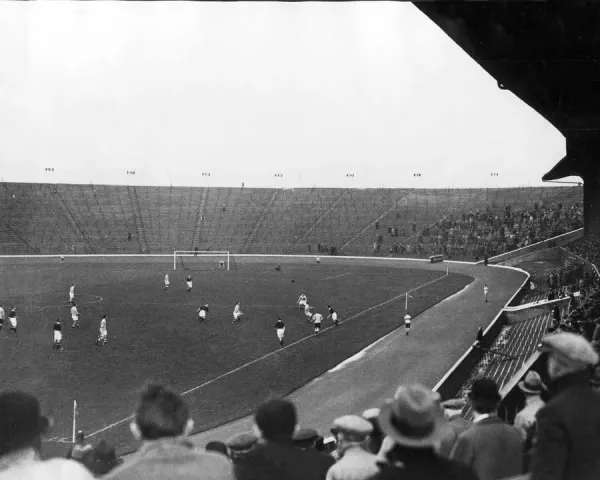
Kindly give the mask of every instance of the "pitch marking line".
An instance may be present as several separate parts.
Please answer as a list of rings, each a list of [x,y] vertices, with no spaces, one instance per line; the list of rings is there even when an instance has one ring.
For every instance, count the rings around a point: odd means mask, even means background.
[[[343,277],[347,275],[349,275],[349,273],[345,273],[334,276],[328,277],[323,278],[322,281],[329,280],[330,280]]]
[[[229,376],[245,368],[277,354],[298,344],[315,337],[315,335],[311,334],[285,346],[244,364],[234,369],[216,377],[202,384],[185,391],[180,394],[183,396],[205,387],[219,380]],[[402,293],[383,302],[366,309],[345,319],[341,324],[345,324],[347,322],[355,319],[371,311],[396,301],[404,297],[405,295],[432,284],[447,276],[443,275],[435,279]],[[131,420],[136,416],[132,415],[128,417],[113,423],[103,428],[88,434],[87,437],[91,437]],[[338,327],[333,325],[322,330],[321,333]]]
[[[77,302],[78,305],[89,305],[103,302],[103,297],[95,295],[89,295],[96,298],[97,296],[97,300],[86,302]],[[50,305],[39,307],[37,307],[39,312],[43,311],[44,309],[51,308],[69,307],[72,304],[68,303],[67,304],[55,305]]]

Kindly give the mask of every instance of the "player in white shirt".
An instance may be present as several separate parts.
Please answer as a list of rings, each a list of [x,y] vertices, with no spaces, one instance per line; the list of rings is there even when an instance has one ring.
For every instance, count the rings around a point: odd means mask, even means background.
[[[9,333],[13,332],[13,333],[17,334],[17,321],[16,308],[17,307],[13,306],[10,311],[8,317],[9,317],[10,325]]]
[[[186,278],[186,282],[188,290],[188,293],[191,292],[192,288],[192,279],[191,275],[188,275]]]
[[[317,264],[320,264],[320,257],[318,257],[316,258]]]
[[[79,313],[77,309],[76,304],[74,301],[71,308],[71,312],[72,322],[73,320],[72,328],[78,327],[76,328],[80,327],[78,322],[79,320]]]
[[[75,297],[75,284],[73,283],[70,288],[69,293],[69,302],[73,302]]]
[[[207,304],[198,309],[197,311],[199,320],[201,322],[205,320],[207,316],[207,314],[209,310],[209,305]]]
[[[407,311],[406,314],[404,317],[404,322],[406,331],[406,335],[409,335],[410,330],[411,326],[411,316]]]
[[[327,318],[331,318],[337,328],[338,324],[339,326],[339,321],[337,312],[329,305],[328,304],[328,308],[329,314]]]
[[[240,304],[241,303],[237,302],[234,308],[233,315],[233,322],[231,323],[235,323],[239,321],[244,315],[242,311],[241,310]]]
[[[5,316],[5,311],[2,304],[1,306],[0,304],[0,330],[1,332],[4,324]]]
[[[170,282],[168,272],[165,276],[164,281],[165,286],[165,290],[168,290]]]
[[[100,334],[100,335],[96,342],[96,345],[100,345],[102,343],[103,346],[106,346],[107,342],[107,316],[105,313],[102,317],[99,330]]]
[[[307,298],[305,294],[301,294],[298,299],[297,302],[300,308],[304,308],[307,303]]]
[[[488,294],[489,290],[487,284],[484,284],[484,292],[485,302],[488,302]]]
[[[305,315],[307,318],[307,323],[310,322],[313,315],[312,314],[310,310],[312,308],[307,302],[304,307],[304,311]]]
[[[323,316],[319,313],[315,313],[312,317],[312,320],[314,324],[314,329],[315,333],[318,337],[321,328],[321,324],[323,320]]]

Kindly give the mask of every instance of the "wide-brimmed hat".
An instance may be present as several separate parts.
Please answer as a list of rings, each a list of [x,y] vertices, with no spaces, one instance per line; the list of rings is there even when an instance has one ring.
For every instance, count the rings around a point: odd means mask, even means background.
[[[38,436],[46,433],[51,425],[50,419],[41,415],[40,406],[36,398],[28,394],[21,392],[5,392],[0,395],[0,454],[7,453],[15,448],[21,448],[26,446],[27,442],[32,441]]]
[[[382,430],[399,445],[422,448],[434,446],[446,435],[445,427],[446,423],[436,398],[431,390],[420,384],[403,386],[398,389],[393,400],[388,400],[381,410],[379,421]]]
[[[525,376],[523,381],[519,382],[518,386],[524,393],[533,394],[540,394],[544,392],[546,388],[540,376],[537,372],[533,371],[529,371]]]

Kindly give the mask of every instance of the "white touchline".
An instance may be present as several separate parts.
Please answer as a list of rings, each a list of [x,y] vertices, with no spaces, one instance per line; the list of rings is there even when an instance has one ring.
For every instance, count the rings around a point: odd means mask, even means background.
[[[307,340],[314,338],[314,333],[281,348],[280,348],[258,358],[244,364],[232,370],[218,376],[202,384],[192,388],[180,394],[183,396],[205,387],[217,381],[241,370],[247,367],[265,359],[278,354],[283,351]],[[355,319],[373,310],[381,307],[402,298],[407,294],[415,291],[436,282],[441,279],[446,278],[446,274],[435,279],[402,293],[383,302],[366,309],[345,319],[342,324],[346,323],[351,320]],[[124,423],[133,419],[134,415],[128,417],[113,423],[103,428],[86,435],[86,437],[91,437]],[[328,330],[336,328],[334,325],[321,330],[321,334]]]

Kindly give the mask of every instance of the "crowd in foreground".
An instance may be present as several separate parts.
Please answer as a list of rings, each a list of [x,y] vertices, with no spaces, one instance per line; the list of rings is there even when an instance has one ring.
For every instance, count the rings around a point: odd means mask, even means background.
[[[506,423],[496,414],[501,399],[496,382],[487,378],[476,379],[466,399],[442,399],[439,394],[420,384],[400,385],[392,398],[360,415],[346,415],[333,420],[331,431],[335,438],[334,448],[328,448],[315,430],[300,428],[295,404],[283,399],[272,399],[259,406],[254,415],[254,431],[239,435],[225,442],[214,441],[199,449],[188,437],[194,426],[187,404],[181,396],[162,386],[150,385],[142,394],[130,427],[135,438],[141,442],[140,450],[123,462],[119,461],[110,447],[105,446],[104,466],[97,463],[103,457],[90,454],[97,449],[86,445],[82,433],[66,459],[40,460],[41,438],[50,430],[51,421],[42,414],[37,400],[24,392],[7,392],[0,394],[0,479],[88,480],[98,476],[111,480],[148,479],[265,480],[376,480],[409,479],[438,480],[493,480],[516,477],[537,480],[590,480],[600,478],[600,383],[599,356],[587,339],[573,333],[562,332],[546,335],[539,347],[548,354],[547,371],[550,384],[546,388],[537,372],[529,372],[519,386],[525,397],[525,408],[517,414],[514,426]],[[473,411],[472,422],[462,417],[465,401],[469,401]]]

